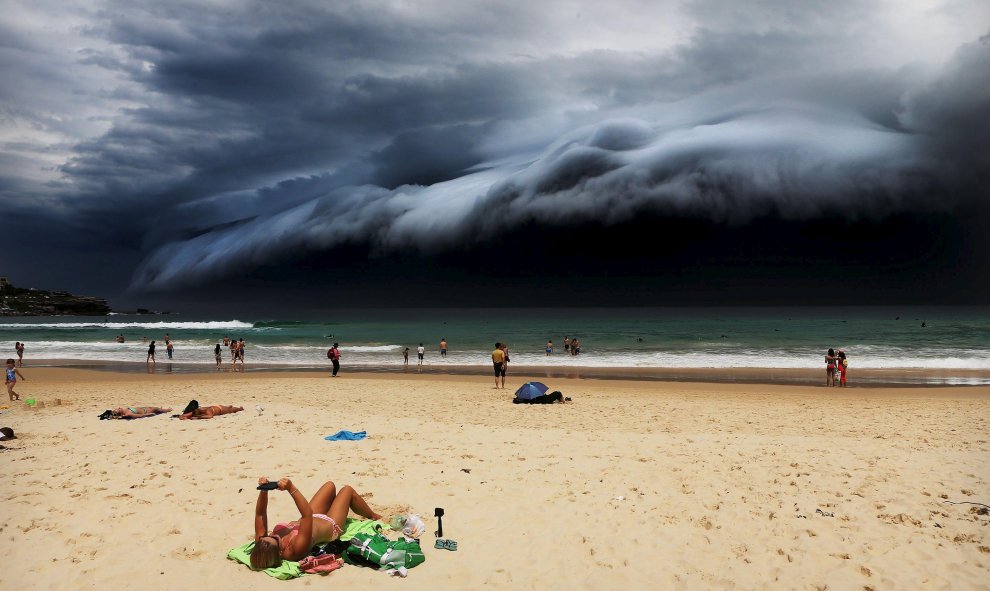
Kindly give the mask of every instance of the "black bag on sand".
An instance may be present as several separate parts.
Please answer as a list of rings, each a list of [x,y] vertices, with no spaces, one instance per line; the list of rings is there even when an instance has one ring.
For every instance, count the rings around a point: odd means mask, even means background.
[[[524,400],[525,399],[513,399],[513,403],[520,404],[518,403],[527,404],[550,404],[556,402],[563,402],[564,400],[562,393],[558,391],[549,394],[545,394],[536,398]]]

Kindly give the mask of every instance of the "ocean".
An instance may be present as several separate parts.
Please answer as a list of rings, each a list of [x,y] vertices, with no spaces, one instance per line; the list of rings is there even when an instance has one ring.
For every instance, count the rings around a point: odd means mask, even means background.
[[[327,348],[336,340],[341,344],[342,364],[370,369],[401,367],[404,347],[410,347],[411,363],[416,364],[416,346],[425,344],[427,366],[489,366],[489,354],[496,340],[508,343],[513,364],[550,368],[823,368],[825,352],[829,347],[846,351],[852,368],[959,370],[990,370],[990,307],[888,307],[826,308],[784,307],[774,308],[475,309],[339,310],[325,318],[200,318],[183,315],[113,315],[106,317],[0,317],[0,344],[12,358],[15,341],[26,342],[26,358],[84,362],[144,362],[149,341],[158,341],[158,362],[165,360],[164,336],[169,333],[175,348],[173,362],[194,366],[214,365],[213,348],[225,335],[245,340],[247,365],[283,368],[325,368]],[[581,356],[566,355],[563,346],[564,336],[581,339]],[[438,353],[441,338],[447,339],[449,351],[446,361]],[[555,353],[548,357],[544,351],[548,339],[554,341]],[[981,378],[968,378],[955,383],[987,383]],[[114,341],[120,333],[126,338],[123,344]]]

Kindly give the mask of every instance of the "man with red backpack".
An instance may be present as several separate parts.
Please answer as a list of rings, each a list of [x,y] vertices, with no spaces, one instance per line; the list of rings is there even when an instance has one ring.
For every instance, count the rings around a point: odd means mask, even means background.
[[[339,358],[340,360],[340,351],[338,347],[339,346],[337,342],[334,342],[332,347],[327,351],[327,357],[331,360],[333,367],[332,373],[332,377],[336,377],[340,367]]]

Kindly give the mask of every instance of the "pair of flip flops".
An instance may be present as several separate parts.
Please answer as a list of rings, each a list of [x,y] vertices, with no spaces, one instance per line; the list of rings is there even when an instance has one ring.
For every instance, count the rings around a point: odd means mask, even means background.
[[[457,542],[451,539],[441,539],[436,540],[434,547],[438,549],[444,549],[452,551],[457,551]]]

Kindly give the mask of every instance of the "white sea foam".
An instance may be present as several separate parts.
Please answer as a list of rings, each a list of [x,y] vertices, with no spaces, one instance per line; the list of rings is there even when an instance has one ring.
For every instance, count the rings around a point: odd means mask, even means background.
[[[538,354],[512,353],[512,363],[519,365],[572,367],[577,366],[591,367],[698,368],[743,368],[824,369],[824,357],[784,351],[768,350],[750,353],[728,352],[702,352],[680,353],[653,352],[613,353],[597,354],[593,351],[583,352],[580,356],[556,355],[548,357]],[[943,350],[929,356],[903,355],[899,352],[877,351],[871,356],[850,356],[850,371],[860,368],[879,369],[961,369],[990,370],[990,359],[984,351],[962,350]]]
[[[750,368],[824,369],[823,356],[785,350],[669,352],[658,351],[602,352],[590,348],[577,357],[559,353],[549,357],[541,353],[516,351],[512,353],[512,364],[541,367],[650,368]],[[867,355],[865,349],[849,349],[859,353],[850,356],[850,372],[859,368],[878,369],[935,369],[990,370],[990,358],[985,351],[968,349],[942,349],[925,353],[914,352],[909,354],[899,349],[873,346]],[[111,341],[59,341],[30,341],[27,353],[27,358],[99,361],[144,361],[149,342],[135,340],[122,344]],[[248,362],[264,364],[308,367],[327,363],[326,354],[327,345],[277,344],[256,344],[248,340],[246,352]],[[344,345],[342,364],[354,366],[385,366],[402,364],[402,345]],[[173,362],[213,364],[215,339],[183,339],[176,342]],[[451,352],[445,360],[435,351],[427,352],[425,363],[429,365],[461,365],[483,367],[490,365],[489,350]],[[159,339],[156,353],[160,361],[166,357],[164,343]],[[13,353],[13,341],[0,341],[0,350],[7,349]],[[223,347],[223,359],[229,358],[229,351]]]
[[[271,344],[248,344],[252,347],[267,351],[288,353],[293,352],[306,354],[315,351],[325,352],[329,347],[329,344],[311,345],[304,345],[282,344],[275,345]],[[353,345],[339,347],[342,353],[387,353],[399,351],[403,348],[401,345]]]
[[[245,329],[254,328],[252,323],[235,320],[228,321],[187,322],[175,321],[143,322],[81,322],[51,323],[0,323],[0,330],[18,330],[47,328],[52,329],[87,329],[91,328],[112,329],[137,328],[150,331],[166,329],[179,330],[208,330]]]
[[[400,345],[371,345],[367,346],[340,346],[341,352],[370,353],[384,353],[400,351],[404,348]]]

